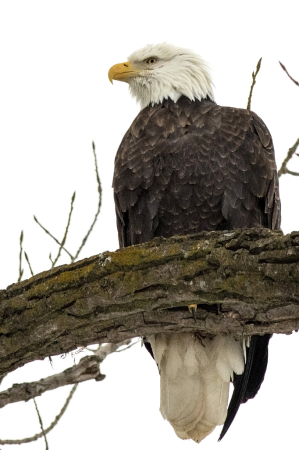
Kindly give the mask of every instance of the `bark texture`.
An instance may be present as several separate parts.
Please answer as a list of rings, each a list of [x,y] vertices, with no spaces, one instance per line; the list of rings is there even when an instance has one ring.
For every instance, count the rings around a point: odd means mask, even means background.
[[[240,230],[225,232],[205,232],[185,237],[159,238],[145,244],[130,247],[114,252],[106,252],[72,264],[58,267],[0,291],[0,374],[7,373],[28,362],[52,355],[64,353],[89,344],[105,342],[118,342],[134,337],[164,331],[197,331],[204,335],[232,332],[237,338],[246,335],[270,333],[289,333],[299,328],[299,231],[283,236],[281,232],[264,229]],[[186,306],[195,303],[199,304],[196,324]]]

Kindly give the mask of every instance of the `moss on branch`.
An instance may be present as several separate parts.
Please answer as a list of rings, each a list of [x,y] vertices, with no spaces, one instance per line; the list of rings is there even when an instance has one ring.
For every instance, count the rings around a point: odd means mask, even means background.
[[[232,332],[238,337],[249,334],[278,333],[289,333],[299,327],[299,231],[283,237],[280,232],[266,229],[253,229],[222,232],[206,232],[191,236],[166,239],[159,238],[147,243],[113,252],[106,252],[72,264],[61,266],[39,274],[27,280],[10,286],[0,294],[0,373],[6,373],[30,361],[70,351],[80,346],[104,342],[118,342],[128,338],[164,331],[185,331],[196,330],[205,335]],[[198,320],[196,325],[186,307],[190,303],[198,303]]]

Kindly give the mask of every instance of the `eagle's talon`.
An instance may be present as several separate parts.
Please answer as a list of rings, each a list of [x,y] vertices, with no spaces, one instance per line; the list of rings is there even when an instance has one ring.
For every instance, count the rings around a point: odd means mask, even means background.
[[[190,312],[191,312],[195,323],[197,322],[196,312],[197,308],[197,305],[195,304],[191,304],[193,305],[189,305],[188,308]]]

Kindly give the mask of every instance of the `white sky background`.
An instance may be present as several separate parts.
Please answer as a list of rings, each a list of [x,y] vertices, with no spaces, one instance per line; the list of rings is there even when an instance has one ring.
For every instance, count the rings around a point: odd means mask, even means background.
[[[212,68],[217,102],[222,105],[246,107],[252,72],[259,58],[263,57],[262,67],[254,91],[252,109],[261,116],[271,131],[274,141],[278,166],[299,135],[298,112],[299,89],[287,77],[278,64],[280,59],[295,78],[299,78],[298,14],[296,1],[182,1],[178,3],[153,0],[147,3],[139,1],[26,1],[0,0],[0,190],[1,194],[0,287],[4,288],[18,278],[19,234],[24,229],[24,245],[35,273],[50,269],[48,254],[57,252],[55,245],[33,221],[33,213],[59,240],[63,236],[72,194],[76,189],[77,197],[67,245],[71,252],[77,249],[96,212],[97,196],[91,141],[95,141],[103,190],[103,207],[98,223],[80,258],[118,248],[111,183],[115,153],[124,134],[138,112],[138,107],[130,97],[125,83],[109,83],[107,73],[112,64],[125,61],[129,54],[149,43],[167,42],[192,49],[206,59]],[[154,362],[138,344],[129,351],[110,356],[101,366],[107,380],[99,383],[92,381],[81,384],[61,422],[48,436],[50,449],[132,449],[195,448],[195,443],[178,439],[159,413],[159,377]],[[236,420],[221,444],[217,444],[220,428],[199,445],[204,449],[259,448],[297,448],[299,416],[298,408],[299,344],[298,334],[291,337],[276,336],[270,342],[270,360],[265,381],[257,397],[241,407]],[[0,411],[0,439],[27,437],[40,431],[32,400],[26,404],[13,404]],[[298,198],[299,178],[284,175],[281,180],[283,215],[282,226],[285,233],[299,229]],[[31,381],[59,372],[73,361],[69,355],[65,360],[54,358],[54,372],[47,360],[30,364],[7,377],[0,388],[5,389],[14,382]],[[58,413],[70,389],[66,387],[46,394],[37,399],[46,428]],[[45,449],[43,439],[23,447],[29,450]],[[299,171],[299,158],[295,157],[288,168]],[[68,259],[63,256],[59,263],[67,263]],[[25,279],[31,275],[25,266]]]

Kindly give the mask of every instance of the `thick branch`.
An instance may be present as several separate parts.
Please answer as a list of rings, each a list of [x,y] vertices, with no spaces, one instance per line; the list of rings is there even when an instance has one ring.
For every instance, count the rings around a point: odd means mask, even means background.
[[[68,265],[57,267],[17,284],[12,285],[5,291],[0,291],[0,373],[9,372],[26,363],[46,356],[64,353],[93,343],[108,342],[117,342],[134,337],[164,331],[198,331],[204,335],[232,332],[237,336],[268,333],[289,333],[299,327],[299,231],[283,237],[280,232],[263,229],[256,229],[225,232],[206,232],[191,236],[166,239],[156,239],[143,245],[131,247],[113,253],[108,252]],[[198,320],[195,324],[186,307],[190,303],[199,303]]]

